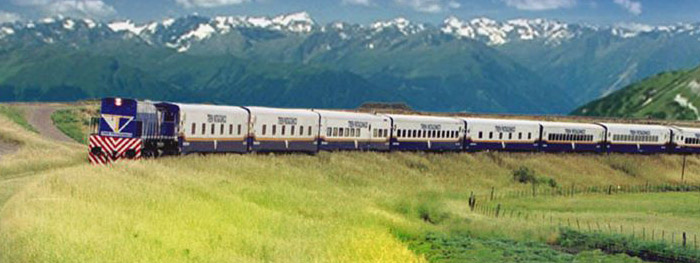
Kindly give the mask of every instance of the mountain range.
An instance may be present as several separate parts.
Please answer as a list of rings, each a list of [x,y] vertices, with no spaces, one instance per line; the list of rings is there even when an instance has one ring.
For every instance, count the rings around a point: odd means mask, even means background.
[[[39,100],[71,100],[104,96],[125,96],[161,100],[289,107],[353,108],[367,101],[404,101],[418,110],[529,113],[566,113],[586,102],[611,93],[633,82],[662,71],[689,68],[700,64],[700,24],[678,24],[670,26],[650,26],[631,24],[602,27],[543,19],[524,19],[496,21],[484,17],[466,20],[448,16],[441,25],[417,23],[401,18],[364,25],[339,22],[318,25],[306,12],[270,17],[228,16],[211,17],[188,16],[141,24],[128,21],[99,22],[94,20],[58,17],[0,25],[0,101]]]

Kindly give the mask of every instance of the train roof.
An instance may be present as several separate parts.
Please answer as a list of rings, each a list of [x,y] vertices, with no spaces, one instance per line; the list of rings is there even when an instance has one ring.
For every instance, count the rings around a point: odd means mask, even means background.
[[[345,119],[370,120],[388,120],[388,117],[386,116],[360,112],[337,111],[329,110],[312,110],[315,112],[319,113],[323,119],[325,117]]]
[[[309,109],[300,109],[278,108],[265,107],[255,106],[245,106],[241,108],[244,108],[248,110],[253,114],[267,114],[271,115],[278,114],[284,114],[301,116],[305,116],[310,117],[308,116],[318,117],[319,114]]]
[[[610,130],[618,130],[625,129],[623,130],[632,129],[640,129],[659,130],[663,130],[670,131],[671,127],[664,126],[658,125],[651,125],[633,124],[611,123],[598,123],[598,124],[603,126]]]
[[[245,109],[237,106],[210,105],[206,104],[194,104],[174,103],[166,103],[177,106],[180,110],[191,111],[199,111],[197,112],[206,111],[210,112],[213,111],[228,111],[245,112]]]
[[[460,118],[465,121],[466,121],[468,126],[470,123],[491,124],[498,124],[502,125],[506,124],[517,125],[534,125],[539,126],[540,122],[536,121],[526,120],[522,120],[502,119],[498,119],[478,118]]]
[[[700,128],[683,127],[677,126],[673,126],[669,127],[671,128],[678,131],[685,133],[700,133]]]
[[[559,122],[540,122],[541,125],[545,128],[580,128],[601,130],[605,130],[606,129],[602,126],[597,124],[585,123],[579,123]]]
[[[454,123],[462,123],[463,121],[459,119],[455,118],[447,117],[432,116],[420,115],[412,115],[392,114],[386,114],[383,116],[387,116],[395,120],[405,121],[424,122],[431,122]]]

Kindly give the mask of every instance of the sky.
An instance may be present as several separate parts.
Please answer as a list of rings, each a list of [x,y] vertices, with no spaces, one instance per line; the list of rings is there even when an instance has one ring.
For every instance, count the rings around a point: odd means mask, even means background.
[[[268,16],[303,11],[309,12],[316,22],[323,23],[338,21],[366,24],[374,21],[391,19],[400,16],[416,22],[437,24],[449,16],[467,19],[478,17],[487,17],[498,20],[518,18],[545,18],[599,25],[607,25],[619,23],[637,23],[654,25],[669,24],[681,22],[700,22],[700,0],[0,0],[0,23],[38,19],[43,17],[60,15],[79,18],[89,18],[107,21],[128,19],[140,22],[152,21],[192,14],[209,16],[222,15],[261,15]]]

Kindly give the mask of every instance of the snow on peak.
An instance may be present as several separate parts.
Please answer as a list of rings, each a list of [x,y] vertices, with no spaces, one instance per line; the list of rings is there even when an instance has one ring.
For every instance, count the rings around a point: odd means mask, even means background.
[[[112,31],[117,32],[121,32],[123,31],[130,32],[137,35],[141,34],[141,32],[147,27],[145,26],[139,26],[129,20],[125,20],[127,21],[119,21],[108,24],[108,26]]]
[[[8,27],[3,27],[1,28],[0,29],[0,36],[9,35],[11,35],[15,33],[15,32],[12,28]]]
[[[63,24],[63,27],[67,30],[73,30],[75,25],[75,23],[74,21],[70,19],[66,19]]]
[[[171,18],[166,18],[168,19],[163,20],[161,24],[166,28],[170,27],[171,26],[175,23],[175,19]]]
[[[208,24],[200,24],[196,29],[187,33],[183,35],[182,35],[180,39],[188,39],[193,38],[200,41],[205,39],[209,37],[214,33],[217,31],[210,25]]]
[[[83,21],[87,26],[87,27],[91,29],[96,27],[97,25],[95,21],[91,19],[83,19]]]
[[[643,24],[635,23],[622,23],[615,26],[611,28],[612,35],[621,37],[622,38],[630,38],[635,37],[642,33],[646,33],[654,31],[656,28],[652,26]]]
[[[404,35],[415,34],[424,30],[425,29],[424,25],[420,24],[415,24],[408,20],[402,17],[398,17],[391,20],[385,21],[379,21],[374,23],[369,26],[376,32],[380,32],[388,28],[395,28]]]
[[[569,31],[569,26],[564,23],[543,19],[516,19],[500,22],[484,17],[476,18],[466,21],[461,20],[453,16],[444,20],[441,29],[442,33],[453,35],[461,38],[482,39],[489,45],[501,45],[514,40],[524,40],[545,39],[546,43],[553,44],[558,44],[563,39],[571,38],[575,35]]]

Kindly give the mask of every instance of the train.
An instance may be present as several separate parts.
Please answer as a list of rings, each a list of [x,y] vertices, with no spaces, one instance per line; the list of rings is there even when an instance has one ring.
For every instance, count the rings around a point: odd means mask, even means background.
[[[378,151],[382,152],[403,151],[460,152],[493,151],[620,153],[647,154],[666,153],[687,154],[700,153],[700,129],[688,127],[611,123],[583,123],[484,118],[472,118],[395,114],[377,114],[336,110],[294,109],[247,106],[227,106],[161,102],[112,97],[101,99],[100,113],[93,132],[89,137],[89,159],[92,164],[107,164],[122,160],[202,153],[236,153],[293,152],[314,154],[323,151]]]

